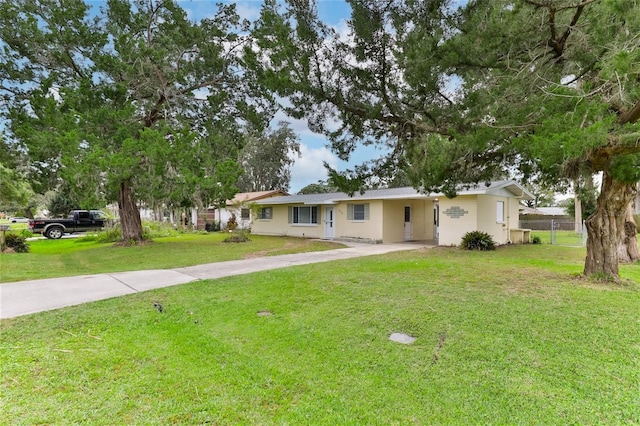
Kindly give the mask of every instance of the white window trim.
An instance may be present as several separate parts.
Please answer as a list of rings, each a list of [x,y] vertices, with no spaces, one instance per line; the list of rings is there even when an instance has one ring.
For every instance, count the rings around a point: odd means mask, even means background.
[[[314,227],[319,226],[320,222],[320,210],[317,205],[304,205],[300,206],[290,206],[290,215],[289,219],[290,219],[289,225],[293,226]],[[316,222],[294,222],[294,218],[293,209],[297,209],[304,208],[309,208],[309,219],[312,220],[313,216],[313,209],[316,208]]]

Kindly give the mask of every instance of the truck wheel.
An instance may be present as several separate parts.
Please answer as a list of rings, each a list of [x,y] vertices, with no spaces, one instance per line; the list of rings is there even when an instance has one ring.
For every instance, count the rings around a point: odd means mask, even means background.
[[[45,233],[45,237],[49,239],[59,239],[63,236],[64,232],[62,228],[58,226],[54,226],[47,229]]]

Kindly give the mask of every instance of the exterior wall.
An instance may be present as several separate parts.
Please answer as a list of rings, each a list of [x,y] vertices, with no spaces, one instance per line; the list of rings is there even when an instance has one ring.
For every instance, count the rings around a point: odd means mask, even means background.
[[[434,239],[434,200],[411,200],[412,210],[412,216],[413,238],[415,240],[429,240]]]
[[[279,235],[300,237],[309,238],[323,238],[324,234],[324,208],[320,204],[318,207],[318,223],[305,225],[303,224],[294,224],[288,223],[288,205],[275,205],[271,206],[263,205],[260,207],[272,207],[273,218],[268,220],[254,219],[252,226],[252,233],[263,235]]]
[[[231,217],[235,214],[237,223],[239,229],[247,229],[251,227],[253,213],[249,205],[238,206],[234,206],[230,205],[225,208],[223,208],[216,212],[216,220],[220,220],[220,224],[223,229],[227,226],[227,223]],[[249,213],[249,220],[241,220],[241,209],[246,208],[250,210]]]
[[[383,241],[383,202],[380,200],[372,200],[360,201],[356,200],[355,202],[341,202],[336,205],[334,212],[336,221],[335,230],[335,236],[338,240],[340,238],[359,239],[374,242],[379,242]],[[347,214],[348,209],[347,205],[353,203],[360,204],[369,203],[369,219],[362,221],[356,221],[348,219]]]
[[[519,225],[520,200],[512,197],[508,199],[509,201],[509,216],[508,227],[511,229],[518,229]]]
[[[386,200],[383,204],[383,242],[387,243],[400,242],[405,241],[404,214],[404,210],[405,206],[411,206],[411,234],[409,239],[414,240],[425,240],[434,238],[433,212],[434,204],[433,200]]]
[[[453,198],[441,198],[439,201],[439,209],[440,213],[439,222],[439,235],[438,244],[442,246],[455,246],[459,245],[464,234],[478,229],[477,216],[478,218],[477,199],[477,195],[468,195],[466,196],[460,196]]]
[[[478,230],[485,232],[491,235],[494,241],[499,244],[506,244],[509,240],[510,203],[509,202],[510,198],[500,196],[486,195],[478,195]],[[504,222],[497,222],[497,203],[500,201],[504,203],[503,217]]]
[[[520,243],[523,241],[514,241],[510,231],[519,227],[519,200],[514,197],[487,195],[480,195],[478,198],[478,230],[489,233],[498,244],[507,244],[511,242]],[[504,201],[504,223],[497,223],[497,202]]]
[[[391,200],[353,200],[357,203],[369,203],[369,220],[357,221],[348,219],[348,206],[352,201],[344,201],[334,205],[334,226],[336,239],[353,239],[374,242],[392,243],[405,241],[404,218],[404,208],[409,205],[412,210],[412,240],[425,240],[434,239],[433,209],[436,201],[439,205],[439,227],[438,244],[444,246],[458,246],[465,233],[478,230],[489,233],[498,244],[507,244],[511,241],[510,230],[518,228],[518,218],[519,200],[513,196],[499,195],[461,195],[451,199],[442,197],[438,201],[423,199]],[[269,235],[283,235],[310,238],[324,238],[325,224],[325,205],[318,206],[318,223],[308,225],[288,223],[288,205],[260,205],[264,207],[272,207],[273,218],[268,220],[254,219],[251,231],[256,234]],[[497,223],[497,201],[504,201],[504,223]]]

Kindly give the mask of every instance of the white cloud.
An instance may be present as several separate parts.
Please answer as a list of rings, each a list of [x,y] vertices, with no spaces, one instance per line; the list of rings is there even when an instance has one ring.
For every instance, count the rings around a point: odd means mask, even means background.
[[[291,178],[290,193],[296,193],[306,185],[317,182],[319,180],[326,180],[328,176],[326,170],[323,165],[324,161],[334,168],[338,165],[338,160],[334,154],[326,147],[313,148],[301,142],[301,158],[296,157],[295,162],[291,170]]]
[[[250,3],[242,2],[238,2],[236,5],[236,10],[240,18],[249,20],[250,21],[254,21],[258,19],[260,15],[261,2],[248,2]]]

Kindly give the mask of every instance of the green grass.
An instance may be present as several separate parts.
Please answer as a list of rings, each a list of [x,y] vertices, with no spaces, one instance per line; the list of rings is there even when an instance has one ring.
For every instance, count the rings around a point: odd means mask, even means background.
[[[354,425],[457,424],[640,424],[640,265],[623,265],[624,285],[598,284],[579,278],[585,250],[544,245],[502,247],[493,252],[467,252],[452,248],[438,248],[296,267],[210,281],[202,281],[1,322],[0,372],[1,396],[0,424],[158,424],[275,424]],[[405,332],[418,338],[412,346],[388,341],[391,332]],[[166,310],[162,314],[152,306],[159,301]],[[269,317],[256,315],[263,310],[273,312]]]
[[[577,233],[573,231],[555,231],[555,239],[554,244],[559,245],[579,247],[583,246],[583,235]],[[542,244],[551,244],[551,231],[532,231],[532,238],[536,236],[540,238]]]
[[[240,259],[250,257],[332,249],[343,246],[338,244],[329,242],[288,237],[274,237],[251,235],[251,241],[244,243],[225,243],[221,241],[230,234],[224,233],[212,233],[208,234],[182,234],[177,236],[157,238],[151,243],[140,246],[124,247],[114,247],[112,243],[102,244],[85,239],[38,240],[29,242],[31,252],[23,254],[0,255],[0,282],[5,282],[77,275],[150,269],[162,269]]]
[[[9,227],[8,231],[13,231],[20,232],[28,230],[28,223],[12,223],[7,219],[0,219],[0,225],[9,225]]]

